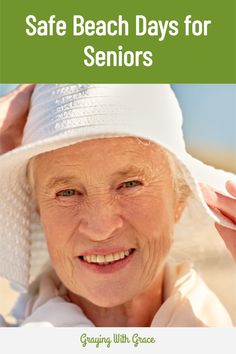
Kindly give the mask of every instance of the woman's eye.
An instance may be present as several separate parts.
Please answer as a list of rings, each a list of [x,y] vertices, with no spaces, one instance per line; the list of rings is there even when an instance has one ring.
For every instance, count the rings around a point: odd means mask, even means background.
[[[62,191],[61,191],[56,194],[57,196],[68,197],[73,196],[77,194],[77,191],[74,189],[67,189]]]
[[[135,186],[141,185],[141,182],[136,180],[130,180],[132,181],[123,182],[121,186],[121,187],[130,188],[137,187]]]

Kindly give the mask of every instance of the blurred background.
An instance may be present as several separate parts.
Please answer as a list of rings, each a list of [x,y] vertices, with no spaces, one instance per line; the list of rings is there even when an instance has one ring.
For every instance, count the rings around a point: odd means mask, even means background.
[[[209,164],[213,165],[218,168],[222,168],[229,171],[236,172],[236,85],[208,84],[179,84],[172,86],[176,94],[182,110],[184,121],[183,128],[188,151],[194,156]]]
[[[236,173],[236,85],[230,84],[176,84],[172,85],[183,113],[183,129],[188,152],[195,157],[209,164],[222,169]],[[212,244],[206,240],[204,257],[199,257],[199,260],[195,262],[195,266],[208,285],[218,296],[231,315],[236,326],[236,266],[228,252],[224,246],[220,243],[220,252],[212,252]],[[6,280],[0,278],[0,313],[6,316],[9,320],[14,321],[9,314],[10,309],[18,295],[10,286]],[[15,88],[18,84],[0,84],[0,96],[4,95]]]

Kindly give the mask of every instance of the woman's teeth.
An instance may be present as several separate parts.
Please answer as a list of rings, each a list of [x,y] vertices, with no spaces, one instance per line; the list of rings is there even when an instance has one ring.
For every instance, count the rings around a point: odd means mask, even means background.
[[[113,263],[118,260],[126,258],[131,252],[132,254],[133,249],[128,249],[128,250],[107,255],[92,255],[82,256],[83,260],[89,263],[96,263],[100,265],[105,265]]]

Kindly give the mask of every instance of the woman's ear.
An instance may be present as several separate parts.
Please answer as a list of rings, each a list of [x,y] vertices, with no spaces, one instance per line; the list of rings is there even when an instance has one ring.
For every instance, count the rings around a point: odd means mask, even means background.
[[[176,206],[175,212],[175,216],[174,220],[176,224],[179,220],[186,205],[186,198],[184,201],[183,198],[180,202],[179,200]]]
[[[40,209],[37,203],[36,206],[36,211],[40,217]]]

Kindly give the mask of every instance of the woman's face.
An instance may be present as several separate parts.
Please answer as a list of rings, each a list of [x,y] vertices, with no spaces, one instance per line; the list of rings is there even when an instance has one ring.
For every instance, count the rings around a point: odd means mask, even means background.
[[[176,217],[177,204],[174,191],[174,184],[169,164],[165,153],[155,144],[144,145],[144,141],[131,137],[107,138],[90,140],[42,154],[36,157],[34,166],[35,184],[35,192],[38,203],[41,220],[44,230],[53,267],[64,284],[73,293],[83,297],[98,306],[111,307],[124,303],[141,293],[152,284],[161,270],[170,249],[174,224]]]

